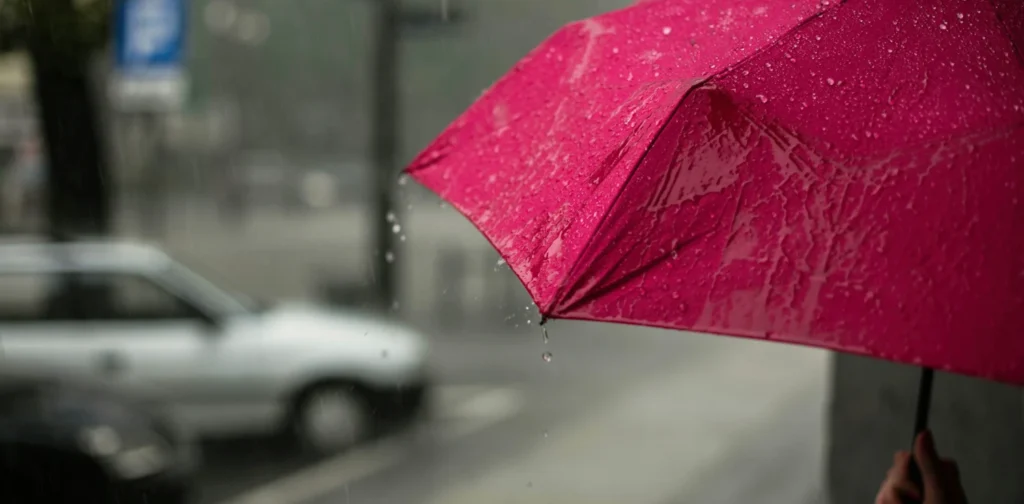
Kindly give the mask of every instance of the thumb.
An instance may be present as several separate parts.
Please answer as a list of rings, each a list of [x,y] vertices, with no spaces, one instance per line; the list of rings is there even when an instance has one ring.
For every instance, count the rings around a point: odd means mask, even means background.
[[[926,431],[918,435],[914,445],[914,460],[920,469],[924,485],[926,489],[937,488],[940,486],[941,474],[941,461],[934,442],[934,439],[930,431]]]

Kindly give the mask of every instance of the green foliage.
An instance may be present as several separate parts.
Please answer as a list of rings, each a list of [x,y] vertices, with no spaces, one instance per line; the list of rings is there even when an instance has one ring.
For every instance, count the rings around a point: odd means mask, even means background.
[[[0,0],[0,51],[30,47],[44,54],[56,63],[66,63],[74,61],[83,61],[96,51],[102,49],[108,43],[111,28],[112,6],[114,0]]]

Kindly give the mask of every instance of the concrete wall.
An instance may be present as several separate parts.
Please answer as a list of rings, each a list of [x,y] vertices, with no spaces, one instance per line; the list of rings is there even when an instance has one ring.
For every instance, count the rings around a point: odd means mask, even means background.
[[[842,355],[834,358],[832,403],[829,422],[830,436],[828,484],[832,504],[866,504],[872,501],[897,449],[908,448],[911,442],[919,369],[866,358]],[[1024,392],[1019,388],[937,372],[930,421],[941,455],[956,458],[960,466],[967,493],[974,504],[1024,503]]]

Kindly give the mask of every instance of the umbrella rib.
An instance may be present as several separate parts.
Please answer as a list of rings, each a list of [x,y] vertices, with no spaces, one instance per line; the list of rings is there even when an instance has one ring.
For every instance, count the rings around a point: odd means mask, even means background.
[[[1012,36],[1012,32],[1005,22],[993,0],[987,0],[999,25],[1010,44],[1013,49],[1019,63],[1024,67],[1024,57]]]
[[[600,220],[591,233],[584,245],[581,249],[576,261],[565,278],[569,280],[575,278],[583,264],[579,259],[587,254],[593,245],[596,237],[603,227],[635,175],[651,151],[651,147],[660,139],[667,127],[693,92],[705,84],[711,77],[693,83],[686,91],[661,125],[649,143],[644,153],[633,165],[630,172],[603,214]],[[567,300],[568,294],[582,282],[582,278],[578,278],[572,283],[564,282],[554,298],[543,312],[555,316],[554,311],[562,302]]]

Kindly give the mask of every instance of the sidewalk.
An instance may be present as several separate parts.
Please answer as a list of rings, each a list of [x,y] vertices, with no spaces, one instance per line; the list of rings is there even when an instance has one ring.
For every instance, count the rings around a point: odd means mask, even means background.
[[[823,422],[827,381],[827,356],[825,352],[769,343],[723,340],[722,345],[695,364],[631,388],[590,418],[552,431],[547,441],[516,459],[510,460],[457,487],[443,491],[428,501],[434,504],[477,504],[482,502],[534,504],[545,502],[564,504],[659,504],[725,502],[756,502],[760,504],[790,504],[806,502],[820,487],[822,474]]]

